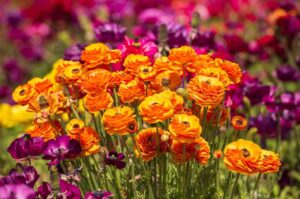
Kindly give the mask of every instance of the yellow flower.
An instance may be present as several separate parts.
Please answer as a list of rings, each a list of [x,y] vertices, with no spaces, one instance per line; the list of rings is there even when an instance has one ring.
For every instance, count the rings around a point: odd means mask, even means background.
[[[26,123],[32,120],[34,115],[32,114],[34,113],[28,112],[26,111],[26,107],[19,105],[10,105],[5,103],[1,103],[3,104],[0,104],[0,125],[7,128],[10,128],[17,125],[24,123]]]
[[[21,85],[17,87],[14,91],[12,95],[14,101],[19,104],[22,105],[26,105],[35,93],[35,90],[30,84],[26,83],[28,84]]]
[[[169,118],[173,115],[173,107],[171,101],[168,99],[159,94],[155,94],[144,99],[139,106],[139,110],[140,114],[145,122],[152,123],[162,122],[163,121]]]
[[[208,77],[199,75],[195,77],[191,80],[187,86],[187,90],[191,99],[195,100],[196,104],[197,104],[203,107],[214,107],[220,104],[224,98],[225,92],[225,88],[223,83],[216,78],[212,77]]]
[[[162,96],[162,97],[170,100],[173,107],[173,111],[174,113],[182,110],[183,108],[184,101],[183,97],[179,95],[175,92],[168,90],[164,90],[164,91],[159,94]]]
[[[170,61],[168,57],[160,57],[156,59],[153,65],[154,68],[156,69],[157,73],[161,73],[165,71],[170,71],[175,72],[179,74],[179,76],[182,76],[183,72],[183,68],[181,64],[177,64],[171,61]]]
[[[156,70],[151,66],[142,66],[139,68],[138,77],[143,81],[148,81],[148,82],[153,80],[156,74]]]
[[[150,66],[151,64],[149,57],[139,54],[131,54],[127,56],[124,61],[125,72],[127,72],[133,75],[134,75],[138,74],[140,66]]]
[[[68,134],[69,136],[69,134],[73,135],[77,135],[81,133],[82,132],[85,125],[83,121],[79,119],[74,119],[70,120],[66,126],[66,130]],[[72,137],[71,135],[70,137]]]
[[[223,83],[225,87],[229,86],[231,83],[231,81],[226,72],[220,68],[214,68],[210,67],[208,68],[204,68],[200,69],[197,73],[197,75],[207,76],[208,77],[212,77],[216,78]]]
[[[259,159],[260,164],[260,168],[259,172],[264,173],[274,173],[278,172],[281,165],[280,158],[279,160],[279,155],[271,151],[263,150],[261,152],[260,161]]]
[[[176,141],[184,143],[193,141],[201,135],[202,129],[200,125],[199,118],[194,115],[180,114],[175,114],[172,118],[169,125],[169,130],[173,139],[177,140]]]
[[[156,75],[155,79],[151,82],[150,87],[154,90],[158,92],[160,92],[166,88],[168,88],[172,90],[175,90],[181,85],[182,81],[179,73],[174,71],[167,70],[163,72],[157,75]]]

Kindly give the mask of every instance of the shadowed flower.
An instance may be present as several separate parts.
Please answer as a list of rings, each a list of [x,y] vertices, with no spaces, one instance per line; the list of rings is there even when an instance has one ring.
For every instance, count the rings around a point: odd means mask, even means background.
[[[171,119],[169,126],[169,130],[171,134],[172,138],[179,142],[186,143],[192,142],[193,141],[201,135],[202,130],[198,117],[194,116],[195,115],[179,114],[175,114]]]
[[[127,128],[130,123],[134,121],[135,121],[135,116],[133,111],[130,107],[126,106],[122,106],[120,107],[116,107],[108,109],[107,109],[103,115],[102,120],[102,122],[104,126],[104,128],[108,134],[112,135],[114,134],[125,135],[130,133]]]
[[[260,167],[259,161],[261,152],[261,148],[256,144],[250,141],[240,139],[236,141],[228,144],[225,148],[224,153],[224,163],[228,170],[244,174],[249,175],[256,173],[257,173]]]
[[[56,140],[50,140],[48,141],[48,145],[44,152],[44,155],[43,159],[50,160],[52,160],[47,164],[50,165],[54,165],[59,164],[62,160],[70,158],[74,158],[78,156],[81,152],[82,150],[80,144],[77,140],[72,139],[68,136],[64,135],[56,138]]]
[[[32,138],[28,135],[25,135],[21,137],[14,140],[10,145],[7,150],[11,155],[14,159],[19,160],[24,160],[28,158],[33,158],[42,154],[46,146],[46,144],[43,139],[44,138],[38,137]]]
[[[173,114],[173,107],[171,101],[160,94],[155,94],[144,99],[139,106],[139,110],[140,114],[145,122],[152,123],[162,122],[167,119],[171,117]]]
[[[225,88],[223,83],[217,79],[213,77],[200,76],[196,76],[191,80],[187,86],[187,90],[189,93],[190,98],[192,98],[196,103],[197,104],[203,107],[214,107],[220,104],[224,98],[225,92]]]
[[[10,184],[1,186],[0,187],[1,198],[6,199],[12,199],[10,198],[17,199],[35,199],[36,197],[36,193],[33,188],[30,187],[24,184]]]
[[[114,166],[119,169],[123,169],[126,165],[125,160],[124,162],[125,156],[123,153],[118,153],[115,151],[111,151],[107,153],[105,157],[104,162],[106,165],[110,165]]]
[[[94,192],[87,192],[84,197],[84,199],[108,199],[113,197],[113,194],[111,192],[105,191],[96,191]]]
[[[137,149],[135,151],[138,157],[140,156],[145,161],[149,161],[158,155],[157,153],[159,150],[159,154],[166,152],[167,148],[167,142],[165,142],[161,141],[161,136],[166,132],[160,128],[148,128],[140,131],[138,133],[135,137],[136,145]]]
[[[232,125],[234,129],[239,130],[245,130],[247,128],[248,124],[247,120],[244,117],[240,116],[234,116],[231,120],[231,125]]]

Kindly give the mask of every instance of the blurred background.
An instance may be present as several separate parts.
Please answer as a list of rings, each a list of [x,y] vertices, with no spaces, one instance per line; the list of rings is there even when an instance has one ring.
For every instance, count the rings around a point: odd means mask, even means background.
[[[6,174],[15,163],[5,151],[13,139],[20,135],[29,124],[32,119],[33,115],[25,111],[24,107],[14,105],[11,94],[15,87],[26,82],[33,77],[43,77],[51,71],[53,63],[60,58],[75,60],[80,60],[80,53],[86,44],[94,42],[104,42],[112,48],[131,48],[133,41],[143,44],[150,41],[159,45],[163,42],[158,38],[163,24],[166,28],[167,39],[164,44],[169,48],[185,45],[191,45],[200,53],[210,53],[215,57],[225,58],[239,63],[241,67],[249,72],[244,74],[241,84],[232,90],[233,110],[237,112],[241,110],[248,112],[246,116],[250,119],[249,130],[260,137],[259,141],[265,145],[272,142],[279,136],[284,140],[281,153],[285,154],[282,174],[278,186],[282,189],[281,194],[300,194],[299,185],[300,181],[299,154],[295,154],[299,148],[298,135],[300,119],[300,97],[299,93],[300,85],[300,30],[299,1],[292,0],[161,0],[0,0],[0,139],[0,172],[0,176]],[[274,127],[278,122],[282,127],[279,133]],[[41,169],[46,169],[36,162]]]

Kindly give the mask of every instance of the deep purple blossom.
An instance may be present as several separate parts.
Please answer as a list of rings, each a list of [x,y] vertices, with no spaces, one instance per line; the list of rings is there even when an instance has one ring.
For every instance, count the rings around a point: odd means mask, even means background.
[[[22,166],[21,164],[17,164],[17,165],[16,169],[12,169],[7,176],[4,177],[0,179],[0,185],[9,184],[25,184],[31,187],[33,187],[36,182],[39,178],[39,175],[35,169],[31,166]]]
[[[85,45],[83,44],[76,44],[66,49],[66,51],[64,53],[64,59],[67,60],[76,61],[80,61],[81,59],[81,55],[83,48],[84,50]]]
[[[205,31],[203,32],[197,32],[197,33],[193,39],[192,38],[191,44],[194,46],[202,48],[206,48],[208,52],[210,50],[211,50],[215,48],[215,32],[213,31]]]
[[[44,159],[51,160],[48,164],[49,165],[55,165],[59,163],[61,161],[68,158],[74,158],[79,155],[82,151],[80,144],[77,140],[72,139],[71,140],[69,136],[66,135],[62,135],[64,136],[58,136],[56,140],[52,140],[54,139],[48,141],[48,144],[44,152]]]
[[[270,86],[266,85],[263,85],[257,82],[258,83],[246,84],[244,90],[245,97],[246,95],[249,99],[252,105],[255,105],[263,102],[264,98],[274,95],[275,91],[275,87]]]
[[[22,160],[30,158],[33,158],[40,155],[44,152],[46,145],[46,144],[43,140],[43,138],[38,137],[32,138],[28,135],[25,135],[21,137],[14,140],[8,148],[7,150],[11,155],[14,159],[18,160]]]
[[[111,165],[115,166],[119,169],[123,169],[126,165],[125,161],[122,161],[126,158],[125,157],[123,153],[117,153],[116,151],[112,151],[108,153],[107,153],[105,157],[104,162],[107,165]]]
[[[179,24],[171,23],[169,24],[167,24],[167,30],[168,40],[167,42],[171,49],[172,48],[182,46],[187,44],[188,42],[189,33],[187,29],[183,26]]]
[[[51,186],[50,184],[46,182],[42,182],[42,183],[38,188],[37,192],[38,196],[44,199],[46,199],[51,193]]]
[[[0,193],[1,199],[34,199],[36,198],[36,194],[34,190],[30,187],[24,184],[7,184],[9,185],[4,185],[0,186]]]
[[[113,197],[113,194],[111,192],[105,191],[96,191],[94,192],[87,192],[84,197],[84,199],[108,199]]]
[[[295,68],[289,65],[281,65],[276,69],[275,74],[278,79],[284,82],[291,81],[299,81],[300,79],[300,71],[299,71]]]
[[[115,44],[121,43],[124,39],[125,34],[126,32],[126,28],[118,24],[114,23],[106,23],[104,24],[98,25],[98,26],[94,28],[95,35],[97,40],[100,42],[107,43],[114,46],[111,47],[115,47],[117,45]]]

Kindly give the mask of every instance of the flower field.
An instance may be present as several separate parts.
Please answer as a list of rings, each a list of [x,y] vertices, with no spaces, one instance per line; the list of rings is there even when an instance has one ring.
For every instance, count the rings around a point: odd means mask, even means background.
[[[300,2],[295,0],[251,0],[226,1],[222,0],[152,0],[130,1],[116,0],[32,0],[18,1],[4,0],[0,9],[0,63],[1,67],[0,84],[0,199],[106,199],[110,198],[123,199],[295,199],[300,198],[300,26]]]

